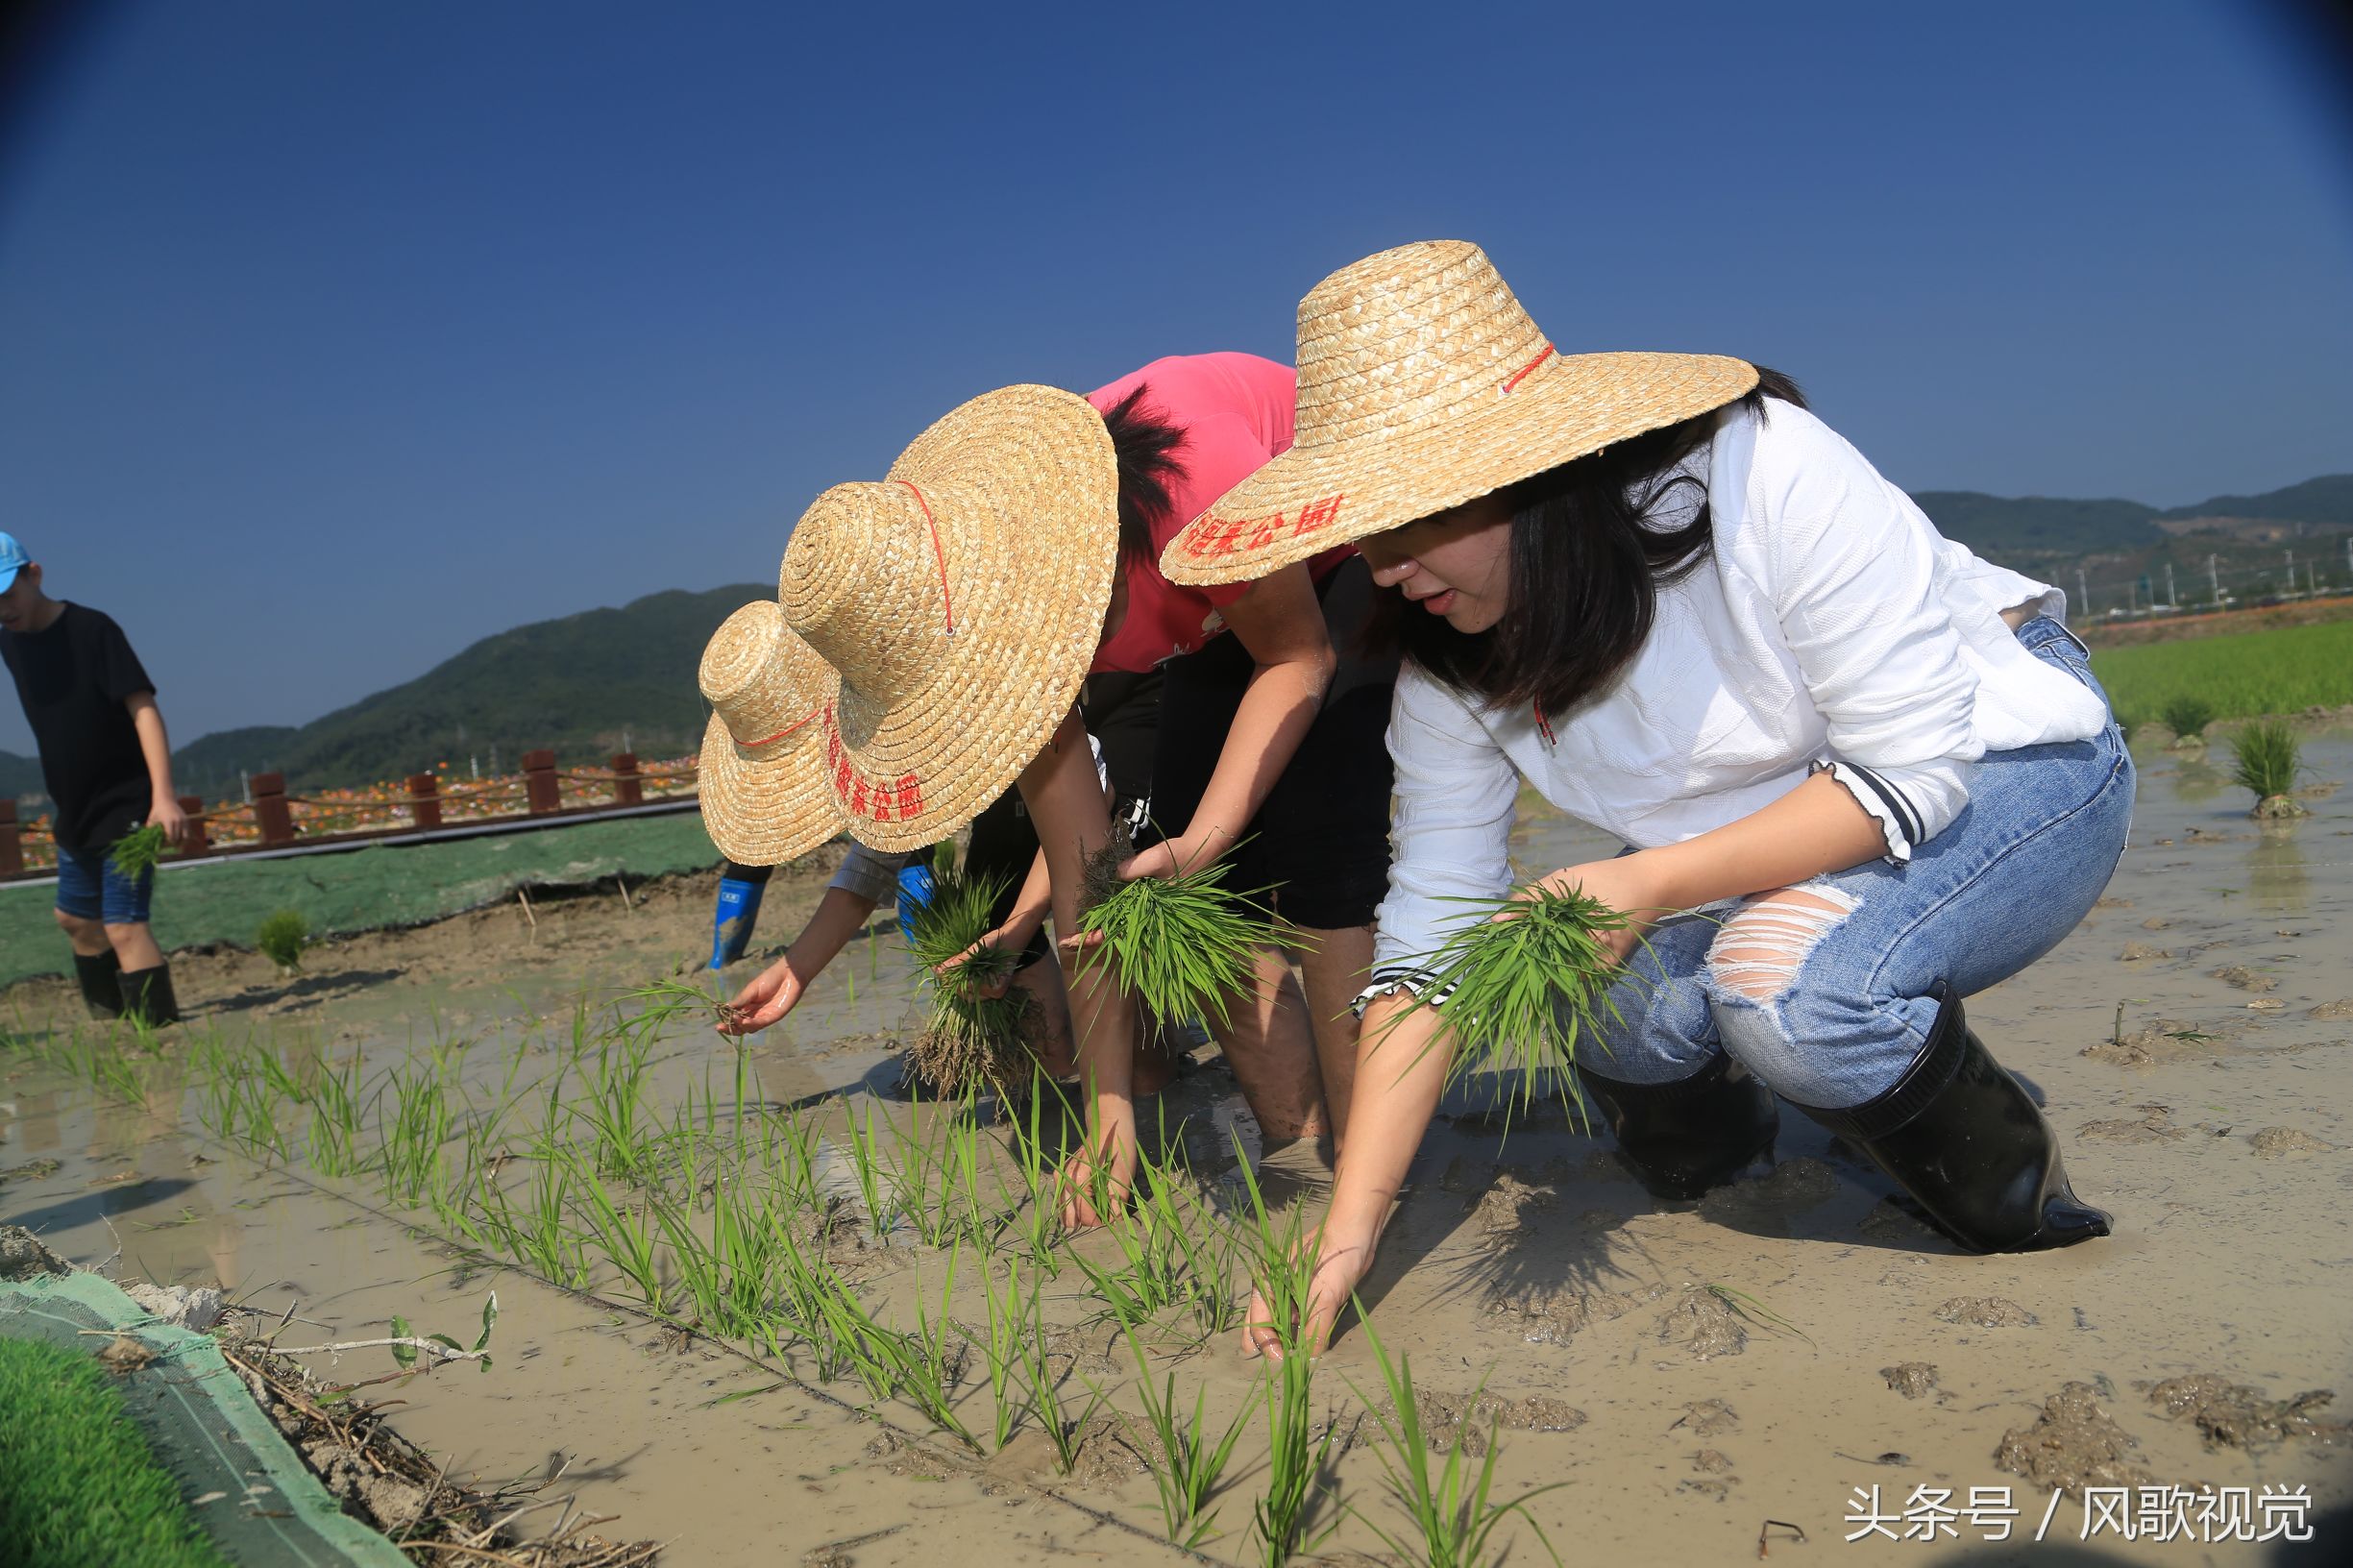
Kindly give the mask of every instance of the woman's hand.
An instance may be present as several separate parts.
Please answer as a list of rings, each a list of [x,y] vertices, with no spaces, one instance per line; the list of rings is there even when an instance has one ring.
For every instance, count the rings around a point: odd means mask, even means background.
[[[1317,1255],[1309,1282],[1306,1323],[1298,1340],[1310,1358],[1320,1355],[1328,1345],[1337,1318],[1369,1270],[1377,1244],[1377,1237],[1347,1241],[1328,1233],[1319,1237]],[[1275,1311],[1262,1289],[1253,1289],[1241,1333],[1244,1355],[1280,1362],[1284,1358],[1284,1335],[1277,1324]]]
[[[1140,1157],[1133,1123],[1103,1114],[1099,1132],[1089,1143],[1068,1156],[1057,1175],[1061,1224],[1067,1230],[1089,1229],[1104,1224],[1110,1216],[1127,1210]]]
[[[1235,845],[1237,838],[1220,827],[1193,828],[1174,839],[1164,841],[1139,852],[1122,866],[1118,873],[1121,881],[1134,881],[1149,877],[1169,878],[1200,870]]]
[[[182,845],[187,835],[189,825],[187,816],[174,796],[159,794],[153,796],[146,822],[161,829],[169,843],[175,845]]]
[[[1020,954],[1027,946],[1031,936],[1006,926],[991,930],[964,951],[935,967],[934,973],[944,981],[954,977],[967,962],[985,950]],[[1014,970],[1010,968],[993,977],[966,983],[965,993],[980,999],[997,999],[1007,994],[1013,982]]]
[[[1648,851],[1639,852],[1558,870],[1537,880],[1539,885],[1555,893],[1581,892],[1629,918],[1629,924],[1620,929],[1599,934],[1616,961],[1623,964],[1661,918],[1677,909],[1661,885],[1655,862],[1646,858]]]
[[[791,966],[790,955],[783,956],[747,984],[736,995],[717,1025],[721,1035],[740,1036],[761,1031],[781,1020],[801,1000],[806,985]]]

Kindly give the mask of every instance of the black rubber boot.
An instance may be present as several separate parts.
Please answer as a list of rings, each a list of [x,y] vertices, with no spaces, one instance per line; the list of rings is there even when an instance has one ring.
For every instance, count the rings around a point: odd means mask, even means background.
[[[1968,1028],[1961,1002],[1941,984],[1931,992],[1940,1009],[1924,1052],[1895,1087],[1863,1106],[1834,1111],[1801,1107],[1807,1115],[1871,1155],[1955,1242],[1974,1252],[2026,1251],[2059,1247],[2111,1234],[2111,1216],[2077,1200],[2067,1181],[2055,1134],[2025,1090]]]
[[[118,977],[123,1016],[130,1020],[155,1029],[179,1021],[180,1017],[168,967],[163,965],[138,971],[122,971]]]
[[[120,966],[115,954],[110,948],[102,954],[93,956],[77,953],[73,955],[77,980],[89,1016],[100,1020],[120,1017],[122,1010],[122,995],[118,981]]]
[[[1777,1111],[1771,1090],[1721,1052],[1697,1073],[1683,1080],[1654,1085],[1633,1085],[1606,1079],[1581,1066],[1575,1070],[1581,1090],[1597,1103],[1616,1140],[1621,1161],[1654,1197],[1689,1201],[1729,1179],[1771,1149],[1777,1132]]]

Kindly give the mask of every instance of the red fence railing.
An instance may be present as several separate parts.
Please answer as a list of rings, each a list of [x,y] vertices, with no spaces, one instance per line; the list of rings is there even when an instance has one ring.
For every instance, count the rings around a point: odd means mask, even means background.
[[[189,821],[189,838],[168,858],[187,858],[320,841],[397,836],[468,822],[556,815],[693,796],[698,785],[695,756],[644,766],[632,752],[615,754],[606,769],[560,769],[551,749],[525,753],[522,773],[453,785],[442,771],[417,773],[396,783],[291,796],[281,773],[255,774],[247,782],[251,801],[207,805],[197,796],[179,797]],[[15,800],[0,797],[0,878],[45,871],[56,866],[54,839],[46,816],[20,823]]]

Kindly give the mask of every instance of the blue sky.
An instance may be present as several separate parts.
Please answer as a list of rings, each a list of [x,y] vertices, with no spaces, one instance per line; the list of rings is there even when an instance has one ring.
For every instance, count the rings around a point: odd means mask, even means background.
[[[1657,348],[1738,353],[1798,375],[1827,418],[1902,485],[2186,502],[2353,468],[2353,144],[2341,97],[2268,7],[2217,4],[1271,6],[853,8],[421,0],[331,4],[124,3],[50,68],[0,154],[0,526],[25,536],[61,593],[114,611],[150,661],[179,739],[239,723],[302,721],[420,672],[485,633],[658,589],[772,578],[791,521],[826,483],[878,474],[904,440],[963,397],[1016,380],[1091,388],[1160,354],[1232,347],[1287,356],[1296,299],[1324,273],[1385,245],[1442,235],[1478,239],[1562,349]],[[0,704],[0,748],[30,749],[13,703]]]

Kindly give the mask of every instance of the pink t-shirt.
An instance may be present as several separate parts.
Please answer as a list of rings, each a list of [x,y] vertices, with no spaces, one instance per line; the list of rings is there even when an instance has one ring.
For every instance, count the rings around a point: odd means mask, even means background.
[[[1141,405],[1184,430],[1187,439],[1170,453],[1184,472],[1170,485],[1170,508],[1152,526],[1152,557],[1126,565],[1127,609],[1118,632],[1098,651],[1092,671],[1142,673],[1174,656],[1193,651],[1226,628],[1221,610],[1248,590],[1250,581],[1200,586],[1174,584],[1159,571],[1158,555],[1183,527],[1293,442],[1295,373],[1290,367],[1245,353],[1222,353],[1164,357],[1088,395],[1096,410],[1107,412],[1140,384],[1148,387]],[[1320,579],[1354,551],[1343,545],[1310,561],[1311,576]]]

